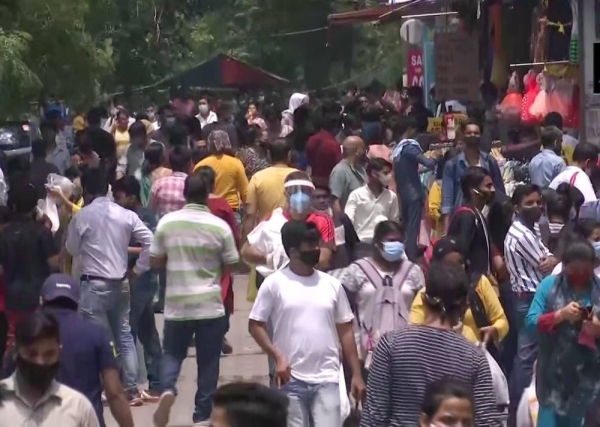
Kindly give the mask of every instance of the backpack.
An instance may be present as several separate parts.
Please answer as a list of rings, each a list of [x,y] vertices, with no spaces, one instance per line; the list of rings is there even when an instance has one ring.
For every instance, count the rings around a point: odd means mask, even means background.
[[[408,323],[408,314],[411,307],[407,307],[401,292],[404,283],[415,264],[407,260],[403,260],[400,267],[392,277],[388,276],[382,277],[378,271],[368,259],[363,258],[355,262],[363,271],[376,290],[362,319],[357,319],[361,333],[362,348],[366,350],[365,369],[369,368],[372,355],[381,337],[388,332],[404,328]]]

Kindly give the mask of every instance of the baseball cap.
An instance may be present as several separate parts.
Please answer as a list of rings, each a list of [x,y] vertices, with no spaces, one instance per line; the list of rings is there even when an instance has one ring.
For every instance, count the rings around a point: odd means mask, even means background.
[[[79,285],[71,275],[63,274],[52,274],[44,281],[41,291],[41,296],[43,301],[48,302],[60,298],[66,298],[76,303],[79,303],[79,296],[80,292]]]

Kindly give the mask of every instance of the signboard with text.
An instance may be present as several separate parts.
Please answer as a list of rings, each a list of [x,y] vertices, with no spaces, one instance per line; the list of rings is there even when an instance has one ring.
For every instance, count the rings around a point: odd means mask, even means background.
[[[456,100],[464,102],[470,101],[477,102],[480,98],[480,90],[479,53],[477,35],[460,32],[452,33],[434,34],[435,88],[437,101],[448,100]]]
[[[416,86],[423,87],[424,85],[424,76],[423,57],[421,49],[413,49],[408,52],[407,76],[408,82],[408,87]]]

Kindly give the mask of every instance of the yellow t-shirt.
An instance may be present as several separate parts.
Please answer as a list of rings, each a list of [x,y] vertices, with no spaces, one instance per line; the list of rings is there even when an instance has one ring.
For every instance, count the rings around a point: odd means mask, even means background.
[[[260,221],[277,208],[283,207],[287,204],[284,188],[284,184],[285,180],[290,173],[297,171],[297,169],[285,166],[271,166],[254,174],[250,180],[248,188],[247,203],[252,204],[256,206],[257,214],[257,219]]]
[[[432,237],[439,238],[444,234],[444,224],[440,221],[441,215],[441,210],[442,192],[441,185],[438,181],[434,181],[429,191],[428,200],[428,216],[431,221],[435,235]]]
[[[213,193],[218,196],[225,198],[228,203],[233,210],[239,210],[240,206],[240,202],[245,203],[248,190],[248,181],[243,164],[238,158],[225,154],[220,155],[210,155],[195,165],[194,172],[201,166],[209,166],[215,171],[215,187]]]
[[[501,304],[490,282],[486,277],[482,275],[475,289],[482,302],[491,325],[497,329],[499,341],[507,335],[509,328],[508,321]],[[463,319],[463,335],[469,342],[478,343],[481,339],[478,328],[470,308],[468,308]],[[422,324],[425,320],[425,310],[423,300],[423,296],[424,290],[421,290],[416,296],[412,304],[409,318],[409,322],[415,324]]]

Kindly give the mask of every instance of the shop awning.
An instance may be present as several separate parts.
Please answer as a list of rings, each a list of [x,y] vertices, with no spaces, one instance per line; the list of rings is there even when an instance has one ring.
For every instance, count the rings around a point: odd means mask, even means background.
[[[425,14],[431,14],[440,12],[442,7],[451,6],[456,0],[401,0],[392,5],[382,5],[360,10],[333,14],[329,15],[329,26],[331,27],[351,25],[363,23],[385,23],[400,20],[403,16]]]

